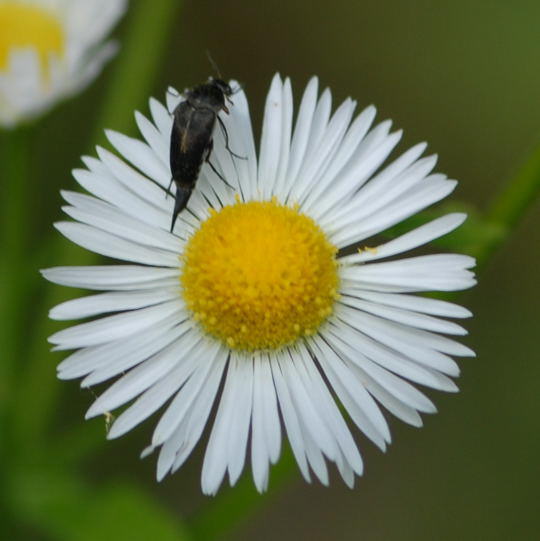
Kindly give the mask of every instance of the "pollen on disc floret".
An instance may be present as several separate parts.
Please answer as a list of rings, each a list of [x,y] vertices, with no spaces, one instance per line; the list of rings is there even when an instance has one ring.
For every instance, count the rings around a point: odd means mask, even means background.
[[[275,349],[291,344],[303,336],[313,334],[332,312],[338,288],[337,250],[314,221],[294,208],[281,205],[274,201],[238,203],[213,212],[190,239],[183,254],[181,280],[184,299],[190,311],[206,332],[220,339],[231,348],[249,351]]]

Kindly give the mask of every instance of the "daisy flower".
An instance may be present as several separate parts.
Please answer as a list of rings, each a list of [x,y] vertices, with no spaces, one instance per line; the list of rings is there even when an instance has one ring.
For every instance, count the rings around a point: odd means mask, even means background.
[[[465,220],[465,214],[451,213],[377,246],[368,239],[449,195],[457,183],[434,171],[435,156],[421,157],[427,145],[420,143],[383,166],[402,135],[387,121],[374,125],[375,107],[369,106],[353,119],[356,102],[347,98],[332,115],[331,94],[327,88],[318,98],[318,81],[314,77],[305,89],[293,128],[293,101],[290,80],[274,76],[266,102],[260,149],[256,151],[246,96],[241,89],[235,93],[229,115],[222,113],[231,149],[244,160],[227,152],[223,133],[216,129],[211,160],[232,190],[205,164],[188,206],[169,233],[174,198],[164,196],[171,177],[168,158],[172,120],[170,114],[181,98],[174,91],[167,94],[168,108],[150,98],[151,120],[136,112],[136,121],[145,142],[112,131],[106,134],[121,157],[97,147],[98,158],[82,158],[87,168],[74,171],[75,180],[92,195],[64,191],[65,211],[74,221],[56,223],[57,229],[70,240],[91,251],[126,262],[102,266],[53,268],[43,272],[46,278],[60,285],[104,291],[53,307],[50,317],[60,320],[103,316],[58,332],[49,338],[57,350],[76,350],[59,365],[60,379],[82,378],[83,388],[115,380],[88,409],[87,419],[123,407],[107,435],[110,439],[123,435],[164,406],[145,456],[158,448],[157,479],[177,470],[186,461],[208,424],[210,433],[202,469],[202,491],[214,495],[227,473],[231,486],[238,480],[248,455],[257,490],[267,488],[270,465],[278,460],[283,438],[287,437],[303,477],[328,484],[328,462],[334,462],[349,487],[363,470],[362,458],[349,427],[354,424],[382,451],[392,439],[383,409],[415,427],[422,424],[420,413],[435,413],[435,405],[416,385],[454,393],[459,369],[453,357],[474,355],[470,349],[443,335],[463,335],[467,331],[447,318],[465,318],[472,314],[460,306],[413,293],[460,290],[474,285],[472,257],[448,254],[396,257],[456,229]],[[346,256],[341,249],[364,241],[369,246]]]
[[[116,52],[116,45],[112,42],[102,43],[105,37],[126,9],[126,0],[0,0],[0,126],[11,127],[24,120],[39,115],[64,98],[78,92],[96,77],[103,65]]]

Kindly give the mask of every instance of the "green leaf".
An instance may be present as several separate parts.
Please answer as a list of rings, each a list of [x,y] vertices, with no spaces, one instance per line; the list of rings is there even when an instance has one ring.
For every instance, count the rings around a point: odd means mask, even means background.
[[[76,475],[70,475],[56,468],[41,464],[33,470],[26,469],[14,478],[11,489],[12,513],[17,513],[18,519],[57,541],[147,541],[153,539],[161,541],[187,541],[189,538],[181,521],[140,487],[129,481],[114,481],[102,487],[95,488],[80,482]]]
[[[189,538],[177,519],[147,493],[130,483],[125,482],[111,485],[107,487],[94,497],[88,508],[84,510],[81,519],[83,527],[79,534],[78,541],[147,541],[153,539],[161,541],[183,541]]]

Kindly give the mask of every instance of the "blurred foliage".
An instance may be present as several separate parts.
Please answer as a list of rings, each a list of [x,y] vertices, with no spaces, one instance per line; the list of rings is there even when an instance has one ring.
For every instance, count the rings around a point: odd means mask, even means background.
[[[524,215],[536,199],[540,185],[540,150],[528,150],[538,143],[540,72],[534,69],[540,56],[537,28],[540,6],[537,1],[499,2],[441,2],[385,0],[377,3],[304,1],[255,3],[244,0],[187,2],[181,11],[177,0],[134,0],[117,36],[123,48],[89,91],[61,105],[36,124],[0,136],[0,167],[2,195],[0,338],[0,469],[1,539],[17,541],[125,540],[296,539],[430,540],[535,539],[540,528],[536,494],[540,476],[536,463],[540,445],[536,423],[540,413],[537,391],[540,369],[535,359],[539,292],[535,267],[540,263],[538,213]],[[479,360],[465,362],[461,396],[435,397],[441,413],[420,432],[394,422],[391,427],[397,443],[385,457],[359,438],[368,471],[352,492],[337,482],[327,489],[303,484],[288,450],[272,470],[269,494],[257,496],[247,470],[237,488],[223,488],[215,499],[204,499],[199,491],[200,449],[179,474],[157,486],[151,460],[139,462],[136,451],[147,443],[149,428],[142,428],[105,447],[103,420],[82,423],[81,416],[93,395],[55,380],[54,366],[61,357],[47,352],[46,337],[60,327],[45,317],[49,307],[77,293],[42,283],[36,270],[44,266],[93,263],[99,259],[59,237],[49,225],[59,214],[58,189],[74,187],[68,169],[78,165],[78,157],[104,141],[103,127],[134,133],[133,109],[146,112],[150,93],[162,98],[167,84],[183,88],[205,79],[211,71],[205,52],[209,49],[225,77],[237,77],[246,87],[258,128],[267,85],[274,71],[291,76],[296,93],[314,72],[333,90],[336,103],[350,94],[363,106],[375,101],[383,118],[389,116],[407,129],[402,148],[425,137],[442,154],[438,168],[463,181],[451,201],[414,217],[387,232],[391,237],[449,211],[467,212],[469,219],[460,229],[435,243],[439,249],[475,254],[485,266],[479,288],[467,296],[467,303],[478,316],[470,325]]]

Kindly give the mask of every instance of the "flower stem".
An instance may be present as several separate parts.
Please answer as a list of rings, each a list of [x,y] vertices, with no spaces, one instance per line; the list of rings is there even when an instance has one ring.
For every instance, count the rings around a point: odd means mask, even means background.
[[[144,2],[132,3],[130,25],[128,31],[124,37],[114,75],[110,82],[103,108],[97,118],[92,140],[93,145],[100,141],[104,142],[104,129],[109,128],[125,133],[135,131],[134,110],[148,107],[148,98],[155,89],[155,84],[162,67],[161,63],[170,37],[174,31],[174,25],[178,23],[177,13],[182,4],[180,0],[161,0],[157,2]],[[164,88],[159,88],[159,92],[164,92]]]
[[[160,62],[175,21],[175,11],[181,4],[176,0],[162,0],[158,2],[134,2],[128,13],[129,18],[121,49],[117,59],[113,61],[114,71],[101,113],[96,116],[96,126],[90,134],[95,138],[106,126],[127,132],[134,131],[133,110],[144,105],[153,87],[156,75],[161,68]],[[47,336],[57,330],[57,326],[48,320],[47,311],[62,298],[61,288],[49,284],[45,294],[43,304],[35,309],[37,323],[23,379],[18,385],[13,424],[17,432],[18,442],[24,442],[25,448],[32,448],[32,444],[42,439],[51,417],[60,389],[59,383],[55,377],[53,367],[59,359],[48,351]],[[49,244],[51,257],[47,264],[91,265],[99,261],[99,257],[83,250],[62,238],[55,232]]]
[[[529,208],[536,200],[540,191],[540,144],[501,191],[493,200],[488,209],[485,216],[486,221],[497,225],[503,229],[504,233],[501,237],[481,246],[476,255],[480,265],[485,264],[490,257],[509,236],[519,221]]]
[[[29,224],[32,214],[30,209],[32,201],[28,198],[32,192],[30,174],[32,129],[28,127],[20,127],[15,130],[2,133],[0,140],[0,162],[2,182],[0,232],[2,255],[0,262],[0,342],[1,346],[0,359],[0,411],[4,414],[12,392],[16,366],[20,355],[20,346],[23,342],[23,332],[24,318],[29,298],[27,284],[29,273],[25,258],[29,248]]]

